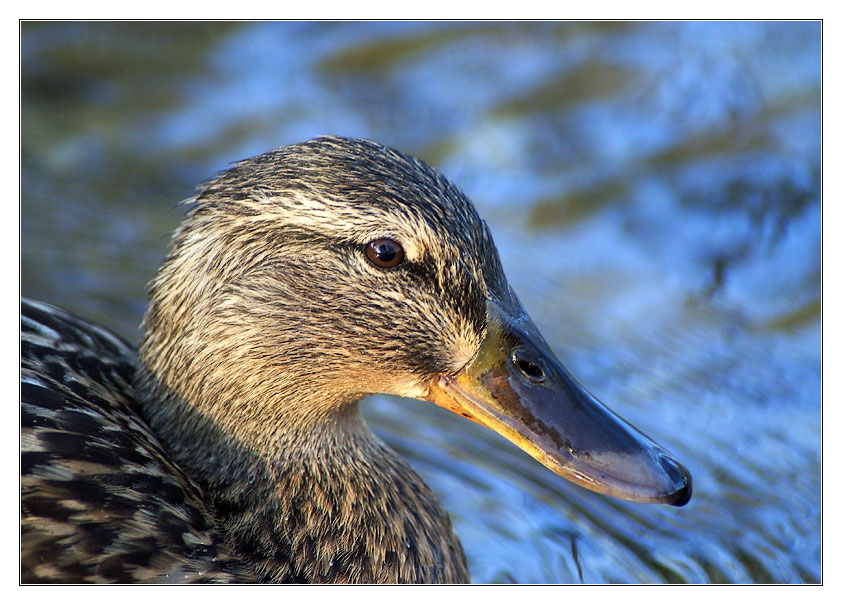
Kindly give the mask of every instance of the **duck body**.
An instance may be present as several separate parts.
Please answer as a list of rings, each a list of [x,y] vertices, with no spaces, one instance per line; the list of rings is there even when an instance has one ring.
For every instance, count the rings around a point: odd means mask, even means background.
[[[368,394],[385,393],[426,400],[499,432],[564,478],[599,492],[631,500],[684,505],[690,498],[690,475],[661,448],[602,405],[572,378],[552,353],[508,286],[488,228],[461,191],[424,162],[369,141],[324,137],[241,161],[201,188],[149,290],[150,298],[138,351],[104,329],[42,303],[22,303],[21,574],[23,582],[196,582],[457,583],[470,581],[464,553],[446,512],[411,466],[371,432],[356,403]]]
[[[469,581],[464,554],[447,516],[425,484],[403,460],[373,436],[358,417],[359,439],[336,432],[330,440],[346,447],[336,452],[319,448],[316,460],[297,456],[272,469],[280,481],[261,476],[232,477],[212,494],[183,470],[144,419],[132,386],[137,352],[117,335],[49,305],[24,299],[21,306],[22,508],[22,581],[26,583],[138,582],[179,583],[283,582],[290,583],[453,583]],[[356,451],[362,445],[373,448],[367,457]],[[275,496],[280,482],[286,486],[283,499]],[[254,486],[273,486],[270,494]]]
[[[22,559],[21,580],[25,583],[228,581],[253,581],[257,579],[230,556],[229,550],[213,536],[213,521],[200,488],[179,467],[140,414],[131,384],[135,370],[136,353],[129,344],[106,330],[43,303],[23,299],[21,306],[21,443]]]

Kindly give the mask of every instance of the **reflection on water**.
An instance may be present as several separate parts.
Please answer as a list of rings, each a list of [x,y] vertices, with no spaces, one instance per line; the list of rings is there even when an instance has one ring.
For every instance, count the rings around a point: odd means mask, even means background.
[[[494,434],[424,403],[374,396],[364,406],[375,429],[422,473],[446,505],[467,550],[474,582],[820,582],[820,26],[816,23],[697,23],[525,23],[24,24],[22,42],[22,293],[67,307],[135,339],[144,304],[144,283],[153,275],[192,188],[234,160],[324,133],[371,138],[420,156],[441,169],[467,192],[491,226],[511,284],[563,362],[595,394],[674,453],[695,475],[695,499],[684,509],[618,502],[567,484]]]

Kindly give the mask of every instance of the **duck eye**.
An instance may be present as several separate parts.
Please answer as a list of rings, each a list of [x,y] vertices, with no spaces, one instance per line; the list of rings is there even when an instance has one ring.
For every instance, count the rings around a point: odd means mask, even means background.
[[[366,255],[370,262],[379,267],[386,268],[391,268],[397,266],[403,261],[405,256],[402,246],[397,242],[393,240],[384,238],[375,240],[366,245],[365,250]]]

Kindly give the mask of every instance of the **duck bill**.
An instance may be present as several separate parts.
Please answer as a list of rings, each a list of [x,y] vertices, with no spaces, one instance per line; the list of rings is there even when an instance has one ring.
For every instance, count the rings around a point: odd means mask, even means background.
[[[555,357],[528,316],[519,308],[515,314],[506,314],[495,302],[488,302],[487,335],[474,359],[456,375],[437,375],[432,381],[428,399],[438,405],[474,421],[504,436],[557,474],[590,490],[630,501],[660,503],[682,506],[691,498],[691,478],[687,470],[670,456],[665,450],[606,407],[579,384]]]

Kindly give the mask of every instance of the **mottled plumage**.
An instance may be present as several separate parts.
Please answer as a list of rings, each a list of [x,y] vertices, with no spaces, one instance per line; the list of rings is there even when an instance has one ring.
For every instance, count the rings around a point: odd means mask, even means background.
[[[561,475],[597,491],[641,501],[683,504],[690,498],[689,474],[662,450],[604,408],[572,380],[547,347],[508,286],[488,229],[465,196],[439,173],[418,160],[372,142],[326,137],[283,148],[238,163],[202,188],[172,242],[169,254],[153,282],[138,353],[109,332],[44,305],[24,303],[22,325],[22,577],[25,582],[240,581],[281,582],[468,582],[465,557],[445,511],[411,466],[369,431],[356,402],[367,394],[384,393],[426,399],[500,432]],[[402,249],[402,263],[385,269],[366,257],[366,245],[385,238]]]
[[[21,312],[21,416],[22,582],[156,582],[249,580],[255,577],[229,558],[228,549],[213,538],[212,521],[200,490],[180,469],[140,415],[131,385],[136,354],[127,343],[100,327],[71,316],[52,306],[23,300]]]

